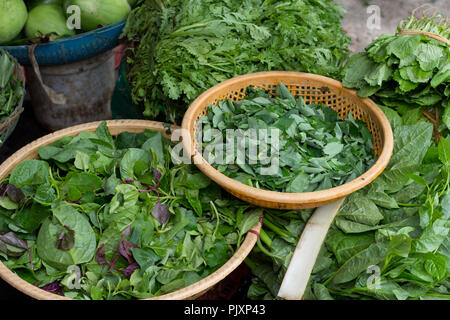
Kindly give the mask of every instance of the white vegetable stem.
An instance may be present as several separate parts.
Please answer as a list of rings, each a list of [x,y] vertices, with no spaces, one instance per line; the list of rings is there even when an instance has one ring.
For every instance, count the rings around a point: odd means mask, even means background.
[[[309,220],[304,230],[298,243],[278,293],[279,297],[286,300],[301,300],[303,296],[318,255],[326,236],[332,222],[343,202],[345,198],[342,198],[333,203],[321,207],[317,209]]]

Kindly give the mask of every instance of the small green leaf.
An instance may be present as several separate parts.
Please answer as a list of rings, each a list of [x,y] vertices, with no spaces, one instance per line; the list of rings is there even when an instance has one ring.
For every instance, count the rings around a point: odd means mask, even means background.
[[[342,152],[342,151],[344,147],[341,143],[333,142],[334,143],[327,144],[324,149],[324,153],[328,155],[329,156],[334,156]]]
[[[438,146],[439,158],[441,162],[445,165],[447,165],[450,161],[450,141],[442,137]]]

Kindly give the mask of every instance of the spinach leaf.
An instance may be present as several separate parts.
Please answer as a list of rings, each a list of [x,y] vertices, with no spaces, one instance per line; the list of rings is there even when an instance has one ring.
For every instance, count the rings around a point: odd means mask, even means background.
[[[120,172],[122,179],[126,180],[127,179],[135,179],[142,176],[148,169],[151,159],[151,153],[142,149],[130,148],[124,155],[120,162]]]
[[[60,204],[52,210],[53,215],[56,220],[48,218],[44,221],[39,231],[37,239],[37,249],[40,257],[49,264],[59,269],[64,268],[70,265],[74,265],[89,262],[93,258],[96,247],[96,237],[94,232],[87,219],[75,209],[69,205],[65,204]],[[74,232],[74,246],[69,250],[62,250],[57,248],[57,243],[59,235],[63,232],[66,225]]]
[[[345,283],[355,279],[360,273],[366,271],[368,267],[379,264],[384,261],[386,252],[387,252],[387,247],[386,243],[376,243],[361,251],[352,257],[343,264],[337,272],[332,281],[337,284]]]
[[[233,102],[229,100],[220,101],[208,107],[208,114],[197,121],[203,126],[202,135],[204,156],[214,168],[231,178],[253,187],[273,191],[293,193],[311,192],[335,187],[348,182],[363,174],[376,160],[373,154],[373,138],[363,121],[354,119],[351,113],[346,117],[341,118],[333,109],[321,104],[306,104],[302,98],[294,97],[282,82],[278,86],[278,95],[272,96],[266,91],[249,87],[243,100]],[[222,133],[210,138],[211,128]]]
[[[27,160],[20,163],[16,166],[12,172],[9,180],[11,184],[18,188],[21,188],[26,185],[40,185],[49,182],[49,165],[45,161],[39,160]]]

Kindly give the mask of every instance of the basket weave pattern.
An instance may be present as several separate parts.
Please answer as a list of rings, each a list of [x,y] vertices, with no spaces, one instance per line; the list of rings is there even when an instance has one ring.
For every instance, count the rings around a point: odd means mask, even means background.
[[[392,154],[394,144],[392,130],[389,122],[385,115],[372,100],[358,97],[356,91],[344,88],[341,83],[332,79],[316,75],[293,72],[261,72],[238,77],[224,82],[207,91],[193,102],[184,117],[182,126],[184,130],[183,142],[188,155],[192,157],[197,166],[210,178],[236,197],[259,206],[286,210],[313,208],[324,205],[346,196],[372,182],[386,167]],[[202,156],[199,151],[199,144],[196,140],[199,128],[197,124],[199,118],[206,115],[210,105],[228,99],[235,101],[244,99],[247,87],[265,89],[274,96],[280,81],[284,84],[294,96],[303,98],[307,104],[316,103],[324,103],[337,112],[341,118],[347,118],[349,111],[355,119],[362,120],[367,126],[373,137],[374,153],[378,158],[377,162],[362,176],[346,184],[331,189],[313,192],[293,194],[268,191],[247,186],[223,175],[211,166]]]

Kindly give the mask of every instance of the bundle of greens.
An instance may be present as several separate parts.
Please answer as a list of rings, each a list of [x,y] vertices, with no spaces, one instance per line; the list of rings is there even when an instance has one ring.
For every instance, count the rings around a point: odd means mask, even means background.
[[[423,117],[417,118],[409,112],[403,118],[393,109],[384,108],[394,129],[395,141],[394,155],[386,171],[368,187],[348,197],[335,220],[317,260],[304,299],[400,299],[450,299],[450,294],[450,181],[450,136],[442,139],[437,147],[432,140],[432,125]],[[312,211],[304,211],[299,214],[293,211],[280,215],[265,214],[261,242],[247,260],[254,276],[248,294],[251,299],[275,299],[295,248],[299,236]]]
[[[16,75],[17,69],[17,63],[4,51],[0,49],[0,122],[4,120],[10,116],[16,109],[19,105],[24,95],[24,85],[23,81],[19,80]]]
[[[436,9],[431,6],[425,6],[420,7],[413,11],[412,15],[406,19],[400,22],[398,29],[399,32],[404,31],[422,31],[432,33],[436,35],[440,36],[448,40],[450,39],[450,28],[448,28],[448,18],[444,18]],[[421,17],[416,16],[416,11],[421,11],[419,10],[425,9],[423,13],[419,16]],[[428,7],[427,9],[424,7]]]
[[[425,18],[419,19],[411,17],[400,24],[398,34],[392,35],[383,35],[369,45],[364,52],[353,55],[346,64],[343,71],[343,82],[344,86],[357,89],[360,96],[365,97],[370,97],[379,103],[393,108],[403,115],[409,109],[421,107],[423,112],[435,124],[436,134],[444,128],[450,128],[450,47],[445,42],[420,34],[401,34],[401,31],[415,29],[428,32],[434,32],[443,37],[448,37],[450,29],[446,23],[438,24],[436,18]],[[439,124],[441,118],[443,125]]]
[[[21,162],[1,184],[2,194],[0,201],[0,258],[5,265],[25,280],[48,291],[76,299],[129,299],[154,297],[185,287],[204,278],[222,266],[240,245],[245,235],[260,219],[261,211],[230,197],[192,165],[172,165],[170,154],[170,144],[160,132],[122,133],[115,138],[111,136],[104,122],[94,132],[84,132],[75,137],[68,136],[38,150],[40,159]]]
[[[275,97],[264,90],[260,90],[249,87],[243,100],[233,102],[229,100],[221,101],[216,105],[209,106],[207,115],[200,118],[198,123],[202,125],[202,143],[204,150],[203,155],[217,170],[231,178],[253,187],[274,191],[293,193],[310,192],[327,189],[341,185],[357,178],[369,169],[376,160],[373,150],[373,137],[363,121],[353,119],[350,111],[346,119],[341,119],[337,112],[323,104],[305,104],[303,97],[294,97],[283,83],[279,84]],[[223,135],[222,139],[211,133],[212,130]],[[274,170],[268,171],[270,165],[275,165]],[[225,154],[227,159],[220,159]]]
[[[338,74],[343,63],[347,59],[349,39],[341,28],[342,9],[330,0],[297,0],[293,1],[275,0],[159,0],[146,0],[140,7],[133,10],[128,19],[123,36],[131,42],[132,53],[128,61],[130,69],[128,75],[133,90],[132,94],[134,102],[146,106],[144,116],[154,118],[163,112],[165,121],[179,122],[190,103],[204,91],[223,81],[236,76],[259,71],[280,70],[309,72],[333,77]]]

